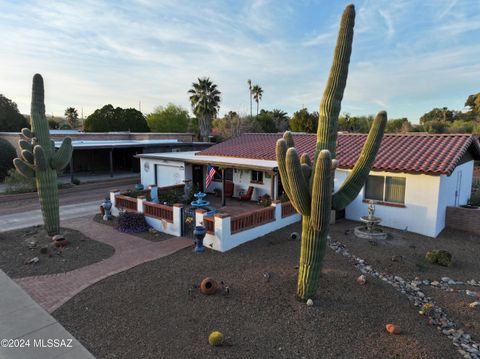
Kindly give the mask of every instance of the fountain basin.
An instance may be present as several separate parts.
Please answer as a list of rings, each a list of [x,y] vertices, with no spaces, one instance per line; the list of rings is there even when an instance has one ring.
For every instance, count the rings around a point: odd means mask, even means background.
[[[387,238],[388,234],[381,229],[377,228],[373,228],[375,229],[369,231],[367,227],[365,226],[359,226],[354,228],[354,233],[356,237],[364,239],[375,240],[384,240]]]

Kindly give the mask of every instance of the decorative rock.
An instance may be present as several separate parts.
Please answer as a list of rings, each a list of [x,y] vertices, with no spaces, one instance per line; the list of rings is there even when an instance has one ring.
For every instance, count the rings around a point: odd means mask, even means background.
[[[438,286],[441,284],[437,281],[432,281],[431,284],[433,286]]]
[[[399,255],[395,255],[391,257],[391,260],[394,262],[402,262],[403,260],[403,256]]]
[[[28,259],[23,263],[28,264],[35,264],[39,262],[39,258],[38,257],[34,257],[30,259]]]
[[[469,307],[474,309],[478,307],[480,307],[480,303],[479,301],[475,301],[471,303],[470,302]]]
[[[477,292],[468,290],[465,291],[466,295],[470,296],[475,297],[477,296]]]
[[[362,275],[359,276],[356,280],[356,282],[361,285],[367,284],[366,283],[366,276],[362,274]]]
[[[312,299],[308,299],[306,303],[306,305],[310,307],[314,305],[314,303]]]
[[[61,241],[65,240],[65,239],[64,235],[60,234],[56,234],[58,235],[54,235],[52,238],[52,241],[58,242],[56,241]]]

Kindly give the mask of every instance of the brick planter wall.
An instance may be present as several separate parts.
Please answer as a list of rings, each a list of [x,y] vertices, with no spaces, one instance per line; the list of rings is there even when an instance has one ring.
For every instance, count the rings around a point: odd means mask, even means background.
[[[478,235],[480,235],[480,209],[471,209],[459,207],[447,207],[446,218],[446,228],[464,231],[467,232]]]

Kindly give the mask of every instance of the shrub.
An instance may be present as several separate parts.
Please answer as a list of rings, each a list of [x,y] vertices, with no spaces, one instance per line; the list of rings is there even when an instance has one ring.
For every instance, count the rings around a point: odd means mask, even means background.
[[[81,183],[81,181],[77,178],[73,178],[72,181],[73,184],[76,185],[80,185]]]
[[[432,264],[437,264],[443,266],[450,266],[452,258],[452,256],[448,251],[444,250],[431,250],[433,251],[428,251],[425,256],[426,261]]]
[[[16,158],[16,151],[14,147],[7,141],[3,139],[0,139],[0,182],[7,176],[9,170],[13,168],[13,159]]]
[[[272,204],[272,200],[270,196],[267,193],[259,198],[259,204],[263,206],[263,207],[267,207],[271,205]]]
[[[279,199],[282,203],[287,202],[291,201],[290,200],[287,195],[286,193],[282,193],[279,197]]]
[[[172,205],[176,203],[182,203],[184,199],[184,195],[183,192],[180,192],[176,190],[170,190],[158,194],[159,199],[159,203],[167,203],[167,205]]]
[[[131,233],[135,233],[144,232],[148,230],[149,226],[145,220],[145,216],[141,213],[131,212],[122,212],[118,217],[118,222],[116,227],[120,232]]]
[[[20,174],[13,168],[8,171],[8,174],[5,179],[5,183],[7,187],[6,190],[7,193],[19,193],[32,192],[36,191],[36,184],[34,178],[27,178]]]
[[[130,189],[124,194],[127,196],[134,198],[136,198],[140,196],[145,196],[147,201],[151,201],[151,197],[149,192],[146,192],[142,190]]]

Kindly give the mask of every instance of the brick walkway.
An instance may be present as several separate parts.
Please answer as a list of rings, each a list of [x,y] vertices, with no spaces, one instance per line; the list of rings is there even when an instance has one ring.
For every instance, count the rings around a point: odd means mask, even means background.
[[[115,252],[113,256],[104,260],[69,272],[56,274],[21,278],[15,280],[28,294],[48,312],[51,313],[79,292],[91,285],[103,279],[141,264],[150,261],[166,256],[186,247],[193,245],[193,241],[182,237],[176,237],[160,242],[152,242],[130,235],[118,232],[111,227],[94,222],[90,216],[62,222],[62,226],[78,230],[90,238],[108,244],[115,248]]]

